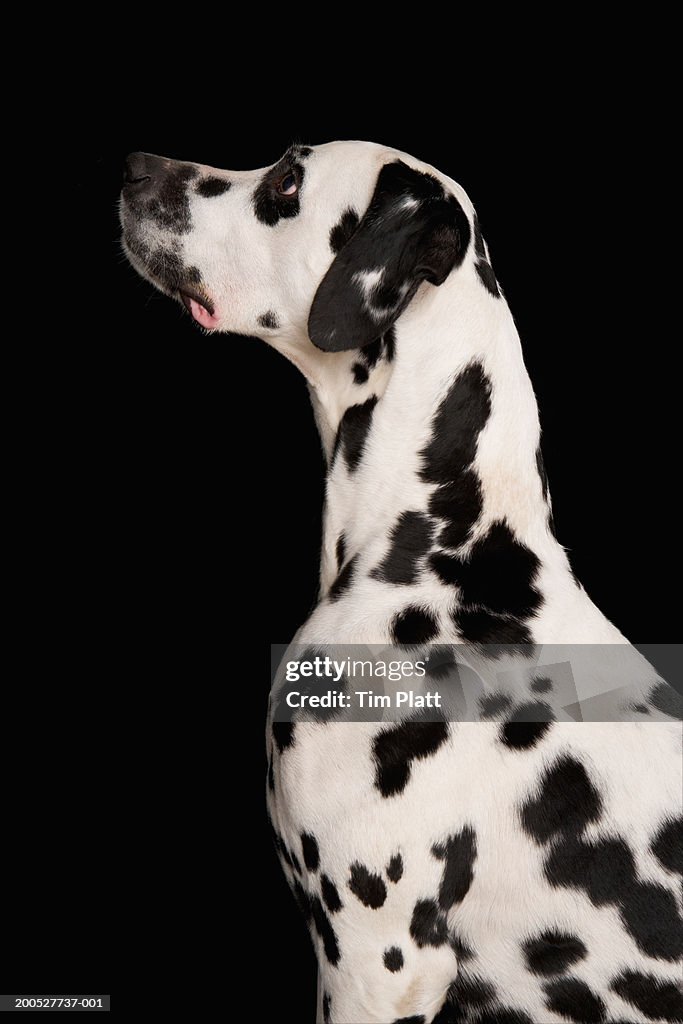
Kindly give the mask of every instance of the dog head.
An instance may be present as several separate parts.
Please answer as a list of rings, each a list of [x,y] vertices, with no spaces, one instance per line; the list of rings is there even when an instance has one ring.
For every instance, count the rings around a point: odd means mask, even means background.
[[[273,344],[311,346],[330,352],[366,346],[385,333],[406,307],[423,281],[438,286],[481,244],[471,205],[459,186],[406,155],[368,142],[343,142],[312,147],[292,146],[276,164],[265,170],[233,172],[136,152],[127,159],[121,206],[124,247],[134,267],[164,293],[183,302],[198,324],[210,330],[262,335]]]

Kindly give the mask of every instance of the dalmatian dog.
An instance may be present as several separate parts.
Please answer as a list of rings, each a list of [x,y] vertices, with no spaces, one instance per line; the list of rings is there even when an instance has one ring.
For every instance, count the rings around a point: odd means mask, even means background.
[[[515,324],[496,277],[475,210],[459,184],[409,155],[369,142],[339,142],[313,147],[293,146],[272,168],[235,172],[143,154],[128,157],[121,203],[123,245],[132,265],[158,289],[182,303],[202,329],[260,336],[298,366],[308,383],[328,466],[319,602],[296,639],[303,644],[459,645],[474,652],[508,644],[520,657],[540,643],[632,648],[580,587],[553,532],[548,490],[539,449],[539,419]],[[503,693],[488,694],[479,721],[405,720],[391,722],[271,721],[268,730],[268,807],[283,868],[311,930],[319,965],[318,1022],[381,1024],[611,1024],[682,1021],[681,958],[683,953],[681,707],[674,690],[652,677],[628,721],[532,721]],[[529,679],[531,703],[553,686],[542,676]]]

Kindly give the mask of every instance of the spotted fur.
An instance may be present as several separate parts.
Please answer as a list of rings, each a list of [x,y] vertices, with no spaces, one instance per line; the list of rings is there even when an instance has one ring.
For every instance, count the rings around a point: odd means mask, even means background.
[[[604,644],[632,650],[579,586],[552,529],[549,487],[541,454],[538,412],[515,329],[472,203],[458,183],[406,154],[366,143],[335,143],[311,148],[295,145],[272,168],[232,173],[135,153],[130,159],[121,208],[125,248],[133,264],[153,285],[185,304],[208,329],[262,336],[300,368],[309,383],[328,468],[319,602],[296,639],[314,651],[326,643],[397,643],[425,655],[431,681],[458,676],[454,644],[477,660],[487,684],[477,695],[478,722],[411,717],[398,722],[280,721],[275,696],[268,738],[268,804],[277,854],[311,934],[320,970],[318,1022],[390,1024],[642,1024],[683,1021],[680,975],[683,952],[681,760],[681,699],[649,669],[633,721],[575,723],[553,712],[560,684],[550,671],[536,669],[535,653],[541,643]],[[525,671],[522,693],[511,697],[495,673],[506,658]]]

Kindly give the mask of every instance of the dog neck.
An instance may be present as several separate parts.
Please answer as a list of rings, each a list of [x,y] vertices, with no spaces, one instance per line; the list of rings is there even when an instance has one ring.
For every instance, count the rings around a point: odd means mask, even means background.
[[[470,500],[462,492],[472,487],[472,478],[457,471],[451,481],[424,474],[430,442],[453,443],[473,456],[471,467],[480,496],[479,513],[463,537],[450,537],[445,547],[464,551],[495,522],[505,522],[519,540],[569,575],[567,560],[551,531],[549,502],[539,452],[540,429],[536,400],[524,365],[518,334],[505,299],[488,295],[474,275],[474,267],[465,267],[438,289],[426,284],[396,323],[394,335],[377,344],[369,356],[359,351],[320,355],[305,369],[328,466],[321,580],[323,596],[337,576],[341,545],[347,558],[361,551],[380,561],[401,512],[431,514],[435,487],[440,487],[446,501]],[[458,381],[463,382],[461,395],[452,392]]]

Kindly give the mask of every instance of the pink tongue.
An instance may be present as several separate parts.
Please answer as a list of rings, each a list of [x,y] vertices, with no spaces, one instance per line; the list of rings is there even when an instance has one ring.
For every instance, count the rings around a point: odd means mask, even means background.
[[[194,299],[188,297],[189,301],[189,310],[194,319],[202,326],[206,328],[213,328],[217,326],[219,318],[212,314],[202,305]]]

